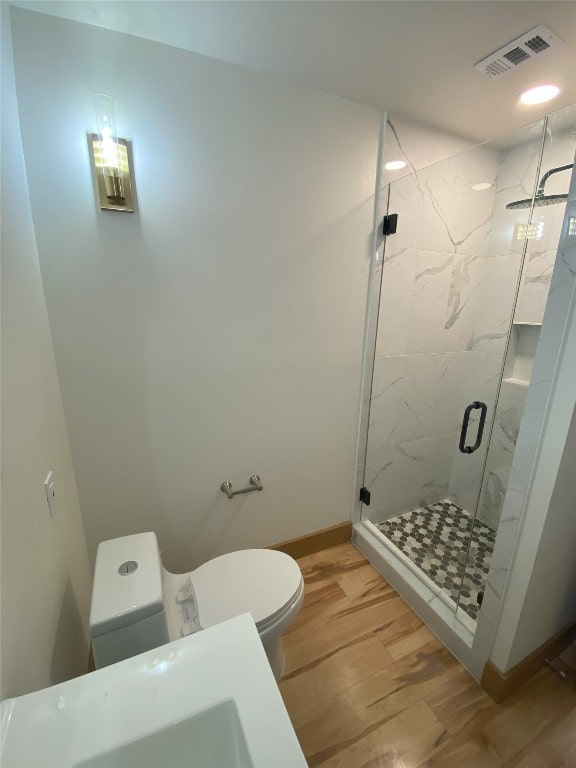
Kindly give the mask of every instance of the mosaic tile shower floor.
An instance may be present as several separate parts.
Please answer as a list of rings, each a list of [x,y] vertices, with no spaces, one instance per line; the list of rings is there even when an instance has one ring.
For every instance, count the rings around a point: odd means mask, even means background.
[[[495,540],[496,532],[477,518],[476,522],[470,513],[450,501],[442,501],[395,517],[375,525],[383,534],[456,603],[460,592],[460,606],[473,620],[477,619],[479,609],[478,595],[484,588],[488,573]],[[470,531],[472,531],[468,561],[466,566]]]

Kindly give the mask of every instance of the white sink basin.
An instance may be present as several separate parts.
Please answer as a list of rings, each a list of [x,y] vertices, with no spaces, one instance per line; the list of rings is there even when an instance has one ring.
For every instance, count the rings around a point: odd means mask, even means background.
[[[235,768],[254,765],[251,759],[236,707],[232,700],[227,700],[180,722],[173,724],[141,738],[95,756],[76,764],[76,768],[156,768],[167,765],[167,755],[171,756],[169,764],[172,768],[189,768],[193,766],[202,766],[202,768]]]
[[[3,768],[195,768],[303,768],[307,765],[290,722],[252,618],[246,614],[196,634],[51,688],[2,702],[2,739],[0,761]]]

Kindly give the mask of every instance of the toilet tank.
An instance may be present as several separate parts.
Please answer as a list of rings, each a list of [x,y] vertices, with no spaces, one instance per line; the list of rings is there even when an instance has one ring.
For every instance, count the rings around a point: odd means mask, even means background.
[[[156,535],[152,531],[105,541],[100,544],[97,551],[89,626],[96,669],[170,642],[162,586],[162,568]]]

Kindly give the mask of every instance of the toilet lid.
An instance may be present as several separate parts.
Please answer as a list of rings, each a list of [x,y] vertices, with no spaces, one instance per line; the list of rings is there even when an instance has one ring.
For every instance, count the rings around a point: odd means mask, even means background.
[[[191,581],[195,596],[200,624],[204,628],[220,623],[243,613],[251,613],[256,625],[268,622],[290,604],[301,588],[302,576],[299,566],[293,558],[281,552],[262,549],[253,549],[234,552],[213,559],[192,572]]]

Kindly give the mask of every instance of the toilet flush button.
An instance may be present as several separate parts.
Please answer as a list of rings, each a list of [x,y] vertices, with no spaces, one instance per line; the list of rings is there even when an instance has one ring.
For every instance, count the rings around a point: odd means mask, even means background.
[[[121,575],[129,575],[133,573],[137,570],[138,566],[138,562],[131,560],[133,561],[127,561],[121,564],[118,569],[118,573]]]

